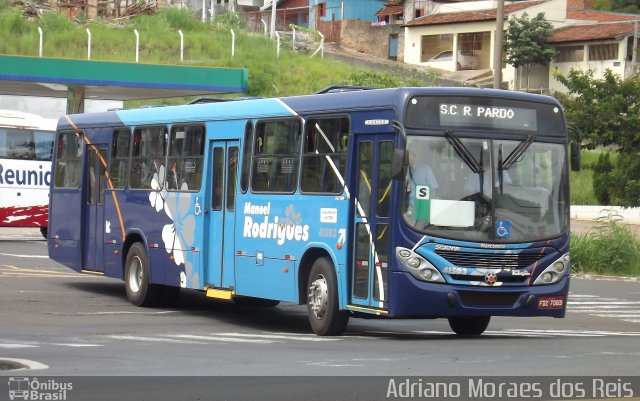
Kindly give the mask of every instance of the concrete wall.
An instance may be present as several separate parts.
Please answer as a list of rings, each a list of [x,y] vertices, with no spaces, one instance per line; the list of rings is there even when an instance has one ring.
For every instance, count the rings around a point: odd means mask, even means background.
[[[404,57],[404,29],[397,25],[372,26],[371,22],[359,20],[350,20],[342,22],[341,39],[340,43],[347,47],[382,58],[388,58],[389,52],[389,36],[392,34],[398,34],[398,52],[397,59],[401,61]]]

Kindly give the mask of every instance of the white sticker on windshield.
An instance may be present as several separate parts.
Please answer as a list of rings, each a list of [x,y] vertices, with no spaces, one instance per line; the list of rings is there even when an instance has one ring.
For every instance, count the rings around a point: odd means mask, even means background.
[[[454,227],[472,227],[474,223],[475,213],[475,203],[472,201],[461,201],[449,200],[431,199],[430,216],[430,223],[437,226]]]

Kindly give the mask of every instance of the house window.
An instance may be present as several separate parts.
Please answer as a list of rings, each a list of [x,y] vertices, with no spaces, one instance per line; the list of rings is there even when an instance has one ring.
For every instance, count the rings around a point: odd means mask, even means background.
[[[453,34],[444,34],[440,35],[432,35],[422,36],[421,45],[421,62],[436,61],[442,61],[448,57],[448,61],[452,61],[453,39]]]
[[[419,18],[423,16],[424,14],[424,9],[416,9],[415,12],[415,18]]]
[[[584,57],[584,46],[569,46],[565,47],[561,47],[557,48],[558,53],[555,59],[556,62],[578,62],[583,61]]]
[[[482,50],[483,46],[483,41],[487,32],[475,32],[473,33],[463,33],[458,35],[458,46],[459,50],[466,51],[477,51]]]
[[[589,45],[589,61],[606,60],[614,60],[618,59],[618,44],[602,44],[598,45]]]
[[[325,17],[326,15],[327,8],[327,4],[323,2],[318,4],[318,8],[319,16],[321,17]]]

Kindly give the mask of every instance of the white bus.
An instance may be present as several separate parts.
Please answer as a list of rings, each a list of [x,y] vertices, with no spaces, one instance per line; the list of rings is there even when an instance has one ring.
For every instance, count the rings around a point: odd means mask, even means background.
[[[16,111],[0,110],[0,227],[39,227],[42,234],[46,237],[48,224],[48,204],[54,134],[57,124],[57,119],[46,119],[34,114],[30,114]]]

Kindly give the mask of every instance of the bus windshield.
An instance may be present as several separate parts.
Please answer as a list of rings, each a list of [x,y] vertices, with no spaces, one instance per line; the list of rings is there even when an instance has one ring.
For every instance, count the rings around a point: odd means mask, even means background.
[[[459,240],[502,243],[535,241],[557,237],[564,233],[567,225],[566,160],[565,144],[534,141],[533,136],[512,140],[464,138],[452,133],[443,136],[422,136],[410,135],[407,140],[409,164],[404,182],[403,211],[405,221],[414,229],[424,234]]]

